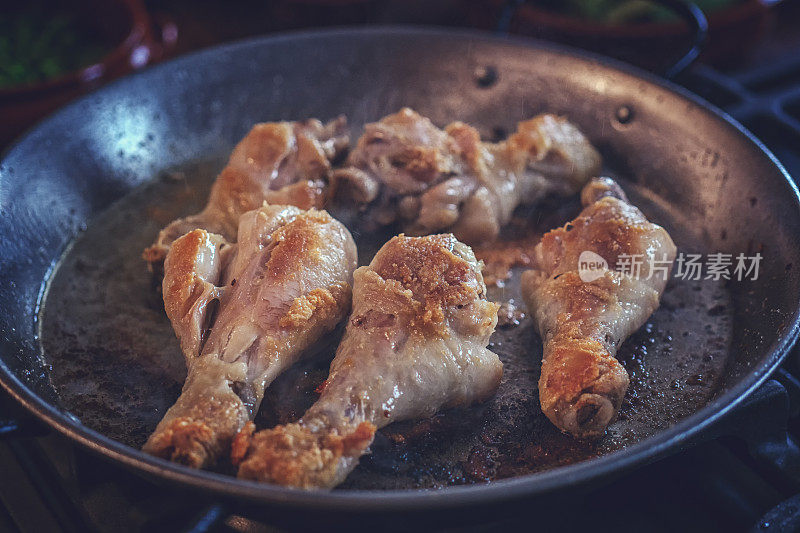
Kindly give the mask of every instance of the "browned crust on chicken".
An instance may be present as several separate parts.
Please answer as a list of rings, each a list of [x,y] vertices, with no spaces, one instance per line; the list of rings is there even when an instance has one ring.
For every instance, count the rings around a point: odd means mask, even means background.
[[[155,244],[145,248],[142,252],[142,259],[149,264],[149,267],[152,272],[161,275],[163,274],[163,269],[158,267],[158,264],[163,263],[168,251],[168,247],[159,244]]]
[[[544,131],[543,125],[550,121],[563,120],[550,115],[542,115],[525,121],[518,123],[517,130],[509,136],[507,143],[508,147],[513,152],[525,153],[535,158],[545,153],[548,147],[548,139]]]
[[[445,314],[449,308],[470,303],[482,295],[482,289],[477,274],[470,264],[452,253],[456,240],[451,234],[442,234],[420,239],[401,235],[394,238],[387,243],[376,256],[372,266],[376,274],[387,280],[394,280],[400,282],[400,298],[410,292],[408,303],[412,306],[414,319],[411,326],[423,334],[442,335],[445,329]]]
[[[238,466],[246,456],[253,434],[255,433],[256,427],[254,422],[248,421],[235,437],[231,445],[231,462],[233,466]]]
[[[249,176],[240,168],[230,166],[223,169],[212,187],[209,197],[209,204],[222,213],[235,213],[240,214],[260,207],[264,200],[261,186]],[[231,221],[232,225],[238,223],[238,219]]]
[[[444,131],[454,140],[459,150],[461,155],[467,163],[468,167],[479,174],[486,172],[486,162],[483,154],[481,150],[481,141],[479,132],[473,127],[462,122],[455,122],[445,127]]]
[[[305,261],[318,262],[322,238],[317,228],[321,224],[329,224],[334,220],[324,211],[311,210],[300,214],[290,222],[276,230],[273,234],[273,242],[277,243],[273,248],[266,267],[266,276],[271,278],[280,279],[291,278],[295,273],[296,266],[299,261]]]
[[[162,285],[162,290],[166,314],[173,322],[173,327],[179,327],[182,331],[188,328],[201,328],[207,317],[208,305],[218,294],[217,283],[221,274],[222,250],[227,244],[221,236],[197,229],[187,234],[175,241],[172,252],[168,256],[165,266],[165,274]],[[177,331],[183,353],[188,357],[192,354],[199,352],[201,339],[185,337]]]
[[[279,321],[279,325],[284,328],[301,327],[313,318],[321,322],[333,320],[337,322],[348,309],[351,298],[351,286],[347,283],[340,283],[327,288],[315,289],[307,294],[299,297],[294,300],[290,309]]]
[[[146,451],[151,454],[160,457],[182,464],[197,468],[204,464],[208,451],[206,447],[206,443],[215,441],[213,431],[202,421],[195,421],[187,417],[180,417],[173,420],[149,445]]]
[[[578,258],[581,252],[590,249],[608,261],[610,269],[614,270],[620,256],[642,253],[640,246],[642,238],[652,232],[652,226],[636,207],[611,197],[603,197],[584,209],[578,217],[559,228],[553,230],[544,235],[541,242],[540,257],[543,262],[538,267],[549,271],[554,275],[576,268]]]
[[[205,250],[212,250],[225,242],[221,237],[199,229],[191,232],[175,242],[168,269],[171,275],[165,280],[163,293],[165,305],[168,315],[184,314],[202,292],[207,289],[208,284],[203,278],[196,260],[197,256]]]
[[[310,427],[300,423],[290,424],[259,432],[254,435],[242,438],[247,444],[246,459],[239,464],[239,478],[272,482],[282,485],[303,488],[313,488],[333,486],[342,479],[341,462],[349,458],[355,460],[362,455],[373,441],[376,427],[368,422],[361,422],[353,431],[340,435],[338,431],[325,429],[316,432]],[[244,443],[237,444],[237,451],[244,447]]]
[[[248,134],[248,138],[252,142],[239,144],[235,149],[236,154],[244,160],[257,167],[267,167],[284,158],[292,148],[294,133],[291,123],[260,123],[254,125]]]
[[[216,458],[225,453],[240,427],[249,417],[241,401],[233,401],[229,398],[218,399],[211,396],[194,405],[184,416],[174,418],[151,437],[142,450],[152,455],[195,468],[200,468],[216,461]]]
[[[271,191],[265,195],[265,200],[268,204],[279,205],[292,205],[304,209],[310,209],[314,208],[321,209],[326,204],[326,182],[322,180],[304,180],[288,185],[287,185],[276,191]]]

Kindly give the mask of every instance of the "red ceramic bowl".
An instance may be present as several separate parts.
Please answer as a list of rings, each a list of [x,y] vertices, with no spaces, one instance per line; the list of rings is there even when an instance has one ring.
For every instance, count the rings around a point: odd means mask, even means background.
[[[58,77],[43,82],[0,89],[0,147],[7,144],[29,126],[74,98],[90,91],[108,81],[159,60],[175,43],[178,34],[173,24],[163,24],[157,29],[141,0],[81,0],[70,3],[70,9],[77,12],[90,28],[109,44],[110,51],[98,62]]]

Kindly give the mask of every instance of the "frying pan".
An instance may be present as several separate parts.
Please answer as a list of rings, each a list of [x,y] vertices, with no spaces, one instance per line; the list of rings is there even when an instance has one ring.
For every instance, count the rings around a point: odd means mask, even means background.
[[[461,31],[386,27],[302,33],[245,41],[190,55],[121,80],[69,106],[38,125],[8,150],[0,167],[0,273],[0,384],[37,418],[88,449],[149,478],[242,504],[252,503],[278,518],[410,515],[459,510],[459,517],[487,507],[537,502],[595,484],[702,439],[776,368],[797,336],[800,287],[800,212],[797,188],[775,158],[753,136],[721,112],[682,89],[625,65],[562,47]],[[441,125],[456,119],[476,125],[486,139],[510,130],[517,121],[543,111],[563,114],[579,126],[603,153],[608,172],[618,177],[650,218],[667,226],[682,252],[762,254],[758,280],[672,283],[659,312],[621,351],[634,383],[620,423],[600,445],[586,449],[541,421],[535,387],[541,348],[529,322],[498,332],[492,346],[505,360],[507,377],[495,403],[390,429],[342,489],[319,494],[237,480],[223,472],[194,471],[141,453],[137,446],[179,391],[183,361],[137,254],[165,220],[196,209],[234,143],[257,121],[347,115],[356,137],[362,124],[409,105]],[[465,460],[446,455],[476,433],[490,453],[512,453],[491,440],[494,429],[528,446],[514,457],[531,459],[516,470],[491,473],[483,480],[463,475]],[[569,201],[523,215],[540,232],[575,215],[577,205]],[[276,385],[294,390],[307,403],[322,366],[302,368]],[[490,294],[500,301],[515,292],[513,279]],[[299,413],[268,406],[265,418],[291,418]],[[364,255],[373,246],[354,229]],[[403,469],[417,460],[427,472]],[[401,446],[419,432],[423,443]],[[439,458],[450,466],[436,472]],[[400,464],[380,465],[386,456]]]

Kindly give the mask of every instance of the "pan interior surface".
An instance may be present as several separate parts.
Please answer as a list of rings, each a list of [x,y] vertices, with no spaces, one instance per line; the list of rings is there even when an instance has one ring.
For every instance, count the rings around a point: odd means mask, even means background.
[[[255,122],[348,115],[354,139],[363,124],[409,105],[442,126],[455,119],[474,124],[488,140],[513,130],[515,123],[542,111],[561,113],[580,126],[603,153],[608,168],[649,218],[667,227],[681,252],[707,254],[715,252],[764,256],[758,281],[672,279],[659,310],[619,353],[633,380],[620,416],[604,439],[589,445],[559,434],[539,411],[536,387],[542,348],[529,320],[495,332],[491,346],[503,359],[506,373],[498,395],[484,405],[441,413],[432,419],[393,425],[381,432],[370,454],[341,488],[346,489],[404,489],[468,484],[521,476],[585,460],[630,446],[669,428],[744,383],[753,383],[781,357],[771,350],[796,326],[800,237],[796,193],[778,167],[743,134],[696,103],[636,76],[559,52],[458,34],[400,31],[336,33],[242,43],[182,59],[114,85],[66,109],[33,131],[9,152],[0,169],[4,236],[16,236],[5,245],[2,332],[2,366],[35,394],[75,417],[74,421],[137,449],[178,394],[186,371],[178,345],[139,253],[169,220],[198,210],[231,148]],[[331,351],[283,375],[268,391],[257,423],[264,426],[297,418],[314,399],[314,388],[324,379]],[[578,214],[576,200],[519,212],[512,229],[541,233]],[[490,289],[490,299],[520,304],[517,269],[504,286]],[[388,235],[366,236],[351,224],[364,263]],[[488,68],[497,74],[489,85],[481,74]],[[50,279],[41,308],[42,280]],[[49,165],[39,164],[46,149]]]
[[[483,405],[443,412],[431,419],[394,424],[379,432],[371,451],[341,487],[352,489],[396,489],[429,488],[489,481],[523,475],[583,460],[619,449],[654,434],[704,406],[720,387],[732,345],[732,296],[722,280],[672,281],[660,308],[642,330],[625,344],[619,355],[632,379],[622,412],[605,438],[593,444],[582,442],[560,433],[540,412],[537,390],[542,343],[527,317],[495,331],[490,345],[504,361],[504,379],[498,393]],[[162,301],[140,256],[161,226],[202,206],[208,186],[223,162],[193,164],[164,174],[161,178],[134,191],[98,217],[72,245],[52,277],[41,313],[41,341],[46,361],[51,367],[50,378],[65,408],[91,428],[139,449],[179,393],[186,374],[178,343],[163,310]],[[313,402],[335,351],[335,344],[314,360],[294,367],[270,386],[256,422],[260,428],[295,421]],[[519,213],[511,227],[531,244],[530,233],[539,234],[572,218],[580,209],[576,199]],[[518,267],[502,285],[490,287],[489,298],[502,303],[511,302],[522,308]],[[363,235],[356,220],[350,227],[358,243],[362,264],[367,264],[375,252],[393,234]],[[674,235],[681,235],[680,220],[668,219],[629,185],[632,195],[652,217],[662,218]],[[222,465],[219,471],[232,473],[229,465]]]

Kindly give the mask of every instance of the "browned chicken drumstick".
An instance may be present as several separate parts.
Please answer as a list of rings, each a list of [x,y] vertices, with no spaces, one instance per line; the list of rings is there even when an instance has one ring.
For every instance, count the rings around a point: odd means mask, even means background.
[[[581,193],[584,209],[576,219],[546,234],[535,250],[534,268],[524,273],[522,279],[522,293],[545,345],[539,387],[541,409],[557,427],[581,439],[601,436],[620,408],[630,378],[615,356],[620,344],[643,324],[658,307],[677,250],[666,230],[648,221],[638,209],[630,204],[619,186],[607,177],[591,181]],[[593,252],[607,261],[608,269],[596,268],[600,261],[596,257],[580,258],[583,252]],[[596,271],[578,263],[594,260]]]
[[[243,213],[260,207],[265,201],[271,204],[292,205],[305,209],[322,207],[328,173],[331,168],[331,162],[348,144],[345,118],[341,117],[326,124],[314,119],[298,122],[257,123],[234,149],[227,164],[214,183],[205,209],[200,213],[173,221],[160,232],[155,243],[144,251],[143,258],[152,265],[157,265],[163,260],[173,240],[195,229],[203,229],[220,235],[230,242],[235,242],[239,218]]]
[[[458,121],[441,130],[428,119],[406,108],[373,124],[368,124],[356,147],[350,154],[345,168],[334,171],[331,178],[335,196],[345,203],[351,202],[366,208],[368,219],[380,226],[399,221],[408,234],[421,235],[450,230],[462,241],[472,244],[494,239],[518,205],[534,203],[549,194],[575,194],[590,177],[599,171],[601,157],[578,129],[563,118],[547,114],[519,123],[517,130],[505,141],[498,143],[481,143],[477,130]]]
[[[414,238],[400,235],[384,245],[368,266],[359,268],[354,274],[353,311],[319,400],[297,422],[254,433],[252,422],[241,432],[233,445],[232,456],[234,464],[239,464],[239,477],[304,488],[331,488],[341,482],[354,468],[373,440],[375,430],[396,421],[433,415],[439,409],[482,401],[494,393],[502,377],[502,365],[497,355],[485,348],[497,322],[497,305],[486,300],[480,265],[470,248],[448,234]]]
[[[167,412],[143,448],[149,453],[198,468],[212,464],[220,457],[228,454],[231,441],[246,422],[254,417],[267,386],[283,371],[305,354],[346,316],[351,304],[351,279],[357,264],[356,247],[347,229],[324,211],[304,211],[296,207],[272,205],[248,212],[240,217],[237,244],[227,244],[223,237],[201,229],[194,230],[176,240],[166,256],[163,289],[165,309],[179,339],[188,366],[188,376],[179,399]]]

